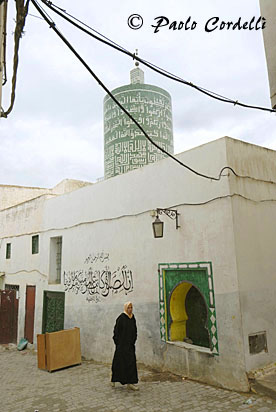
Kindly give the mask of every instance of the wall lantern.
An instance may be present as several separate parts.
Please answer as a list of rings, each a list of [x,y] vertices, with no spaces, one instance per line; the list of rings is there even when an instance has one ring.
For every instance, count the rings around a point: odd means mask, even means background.
[[[165,214],[173,220],[176,220],[176,229],[177,229],[181,226],[179,225],[178,224],[178,218],[179,214],[177,210],[167,209],[163,209],[157,208],[155,212],[156,220],[152,223],[153,227],[154,238],[161,238],[163,237],[164,227],[164,223],[159,219],[159,215],[164,214]]]

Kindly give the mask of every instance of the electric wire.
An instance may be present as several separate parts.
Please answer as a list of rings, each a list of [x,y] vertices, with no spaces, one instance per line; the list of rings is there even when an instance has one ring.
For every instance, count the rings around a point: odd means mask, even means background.
[[[155,67],[157,69],[162,70],[162,72],[174,77],[176,79],[180,80],[181,82],[185,82],[188,86],[190,82],[185,81],[185,80],[178,76],[173,74],[170,72],[144,59],[138,58],[138,56],[133,54],[122,46],[112,40],[98,31],[93,28],[80,20],[66,11],[66,10],[61,8],[54,4],[50,1],[45,1],[45,4],[49,6],[52,10],[58,12],[51,7],[52,6],[56,8],[63,12],[68,16],[80,23],[102,37],[104,39],[116,46],[116,49],[120,51],[124,51],[127,55],[140,62],[151,66],[147,66],[151,68]],[[200,89],[227,100],[233,102],[232,100],[202,87]],[[65,17],[60,13],[56,13],[68,21],[73,24],[73,22]],[[85,33],[91,35],[91,33],[84,30]],[[81,26],[75,25],[77,27],[82,30]],[[96,37],[92,36],[98,40],[102,40]],[[108,45],[112,45],[107,43],[106,43]]]
[[[199,86],[167,71],[154,64],[143,59],[114,42],[94,29],[68,13],[64,10],[55,5],[51,1],[45,0],[40,0],[48,7],[53,11],[72,24],[87,34],[109,46],[129,56],[143,64],[147,67],[166,77],[189,86],[210,97],[223,102],[232,104],[235,106],[237,105],[245,108],[249,108],[254,109],[276,113],[276,110],[260,106],[256,106],[243,103],[221,95]],[[72,20],[68,16],[69,16],[86,27],[98,34],[103,38],[101,38],[90,32],[80,25]]]
[[[128,52],[127,49],[124,48],[117,43],[107,37],[91,27],[74,16],[67,12],[66,11],[66,10],[61,8],[56,5],[55,6],[52,2],[48,2],[52,5],[63,12],[68,16],[75,20],[76,21],[80,23],[84,26],[88,28],[94,32],[99,35],[103,38],[107,40],[111,43],[123,50],[127,52]]]
[[[28,13],[28,15],[39,19],[44,21],[44,19],[38,16],[34,15],[30,13]]]
[[[110,46],[112,45],[101,39],[82,28],[53,8],[54,7],[60,10],[70,17],[83,25],[99,35],[109,42],[113,44],[117,50],[122,51],[134,59],[142,63],[147,64],[150,68],[154,67],[157,69],[161,70],[171,76],[173,76],[180,81],[186,84],[190,85],[190,84],[178,76],[175,75],[168,71],[157,66],[150,62],[140,58],[140,57],[132,53],[123,47],[113,41],[88,25],[66,11],[66,10],[55,5],[50,1],[44,0],[40,0],[44,3],[52,10],[65,19],[89,35],[90,35],[96,39],[101,41]],[[226,166],[220,172],[218,180],[220,180],[223,170],[230,169],[236,177],[242,178],[246,178],[254,180],[260,180],[264,182],[271,183],[276,183],[274,182],[261,179],[257,179],[253,177],[249,176],[242,176],[237,174],[233,169]],[[220,98],[224,101],[225,99],[229,102],[234,104],[243,105],[237,101],[234,101],[219,94],[212,92],[207,89],[200,87],[200,89],[206,92],[214,94]],[[267,109],[263,108],[271,112],[276,112],[276,110]],[[259,108],[256,106],[247,106],[253,108]],[[132,116],[129,114],[127,115],[130,117]]]
[[[124,107],[112,94],[111,92],[103,83],[90,67],[83,59],[70,43],[56,27],[55,23],[48,18],[41,7],[35,0],[31,0],[33,4],[37,10],[49,25],[67,46],[78,59],[84,66],[92,76],[105,91],[110,97],[120,108],[133,122],[142,132],[149,141],[158,149],[169,157],[174,160],[182,166],[198,176],[208,179],[217,181],[221,180],[222,172],[227,169],[230,170],[233,174],[237,176],[236,172],[229,166],[225,166],[220,172],[219,177],[208,176],[197,171],[182,162],[177,158],[158,145],[154,141],[145,131],[142,127],[128,111]]]
[[[48,278],[48,275],[43,273],[37,269],[28,270],[22,269],[23,270],[19,270],[15,272],[3,272],[7,275],[15,275],[23,272],[26,273],[32,273],[36,272],[40,274],[42,276]]]
[[[144,59],[139,58],[139,57],[134,55],[126,49],[119,45],[90,26],[81,21],[74,16],[70,14],[63,9],[55,5],[50,1],[42,0],[46,5],[56,12],[62,17],[73,24],[74,24],[70,19],[68,19],[63,15],[51,7],[52,6],[62,11],[68,16],[72,18],[99,35],[103,38],[107,40],[111,43],[121,49],[118,51],[123,51],[131,57],[141,62],[142,63],[150,65],[152,69],[154,67],[157,69],[162,70],[162,72],[174,77],[174,80],[178,79],[179,81],[183,82],[187,85],[191,85],[196,86],[193,83],[186,81],[180,77],[171,73],[171,72],[167,71],[152,63]],[[228,101],[236,105],[238,102],[214,92],[211,91],[202,87],[199,88],[204,91],[212,94]],[[83,29],[76,24],[75,26],[82,30]],[[92,34],[84,30],[87,34],[91,35]],[[99,40],[96,36],[92,36]],[[270,111],[272,109],[267,109]]]
[[[151,212],[154,209],[148,209],[140,212],[130,214],[126,214],[117,216],[111,216],[111,217],[85,221],[74,224],[69,226],[59,227],[54,227],[37,231],[26,232],[24,233],[6,236],[2,236],[0,239],[0,249],[2,246],[3,240],[8,239],[18,238],[24,236],[29,236],[38,234],[47,233],[52,231],[56,232],[61,231],[68,230],[86,225],[99,223],[112,221],[122,219],[140,216]],[[178,207],[182,207],[186,206],[188,207],[203,206],[208,204],[219,200],[230,199],[237,197],[243,200],[255,203],[263,203],[276,202],[276,199],[271,198],[269,199],[262,199],[258,200],[250,198],[239,193],[234,193],[228,194],[222,196],[218,196],[204,201],[195,203],[191,203],[185,202],[170,206],[168,206],[164,209],[174,209]],[[5,212],[5,209],[1,211],[1,212]],[[158,208],[161,209],[161,207]]]

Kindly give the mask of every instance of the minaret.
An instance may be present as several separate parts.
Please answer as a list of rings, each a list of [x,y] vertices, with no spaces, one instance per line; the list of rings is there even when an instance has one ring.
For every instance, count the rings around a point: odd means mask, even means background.
[[[150,142],[141,131],[134,123],[116,104],[107,94],[104,99],[104,162],[105,178],[109,178],[141,167],[153,162],[163,159],[166,155],[154,146]],[[146,132],[157,144],[168,152],[173,154],[173,139],[171,98],[168,92],[156,86],[150,85],[144,83],[144,73],[139,66],[139,62],[135,62],[135,66],[130,72],[130,84],[115,89],[111,92],[116,98],[143,128]]]

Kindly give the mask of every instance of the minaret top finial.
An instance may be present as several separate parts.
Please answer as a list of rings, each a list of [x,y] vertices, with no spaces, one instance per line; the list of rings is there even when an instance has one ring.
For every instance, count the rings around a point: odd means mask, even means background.
[[[135,66],[139,67],[137,66],[139,66],[139,62],[137,60],[135,63]],[[138,49],[135,50],[135,55],[138,56]]]
[[[144,84],[144,73],[139,66],[139,62],[137,61],[135,61],[135,66],[130,72],[130,80],[131,84]],[[133,59],[137,60],[135,58],[137,55],[138,57],[138,49],[136,49],[134,54],[133,55]]]

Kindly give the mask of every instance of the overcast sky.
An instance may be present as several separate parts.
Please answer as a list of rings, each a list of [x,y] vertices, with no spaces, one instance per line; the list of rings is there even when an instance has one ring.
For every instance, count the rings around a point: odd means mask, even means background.
[[[31,3],[24,33],[21,43],[15,106],[8,119],[0,119],[0,184],[52,187],[65,178],[93,181],[103,176],[103,100],[105,93],[75,57],[43,20],[32,16],[39,16]],[[97,2],[86,0],[55,0],[55,4],[59,6],[132,52],[138,49],[140,57],[207,89],[248,104],[270,107],[268,78],[261,30],[215,30],[209,33],[204,30],[208,19],[217,16],[220,21],[236,21],[240,16],[243,23],[260,16],[259,0],[139,0],[139,2],[102,0]],[[268,112],[242,108],[216,101],[188,87],[169,80],[141,66],[145,73],[145,82],[162,87],[170,93],[172,98],[175,154],[225,135],[276,150],[276,115]],[[112,89],[129,83],[129,71],[135,66],[132,59],[98,42],[67,23],[44,6],[59,28],[108,88]],[[2,107],[7,110],[10,100],[10,87],[12,71],[14,16],[15,2],[9,2],[8,7],[7,67],[8,83],[3,89]],[[158,16],[166,16],[170,22],[186,21],[189,16],[198,24],[194,30],[169,30],[167,25],[154,34],[154,25]],[[143,17],[143,26],[137,30],[132,30],[127,23],[129,16],[138,13]]]

